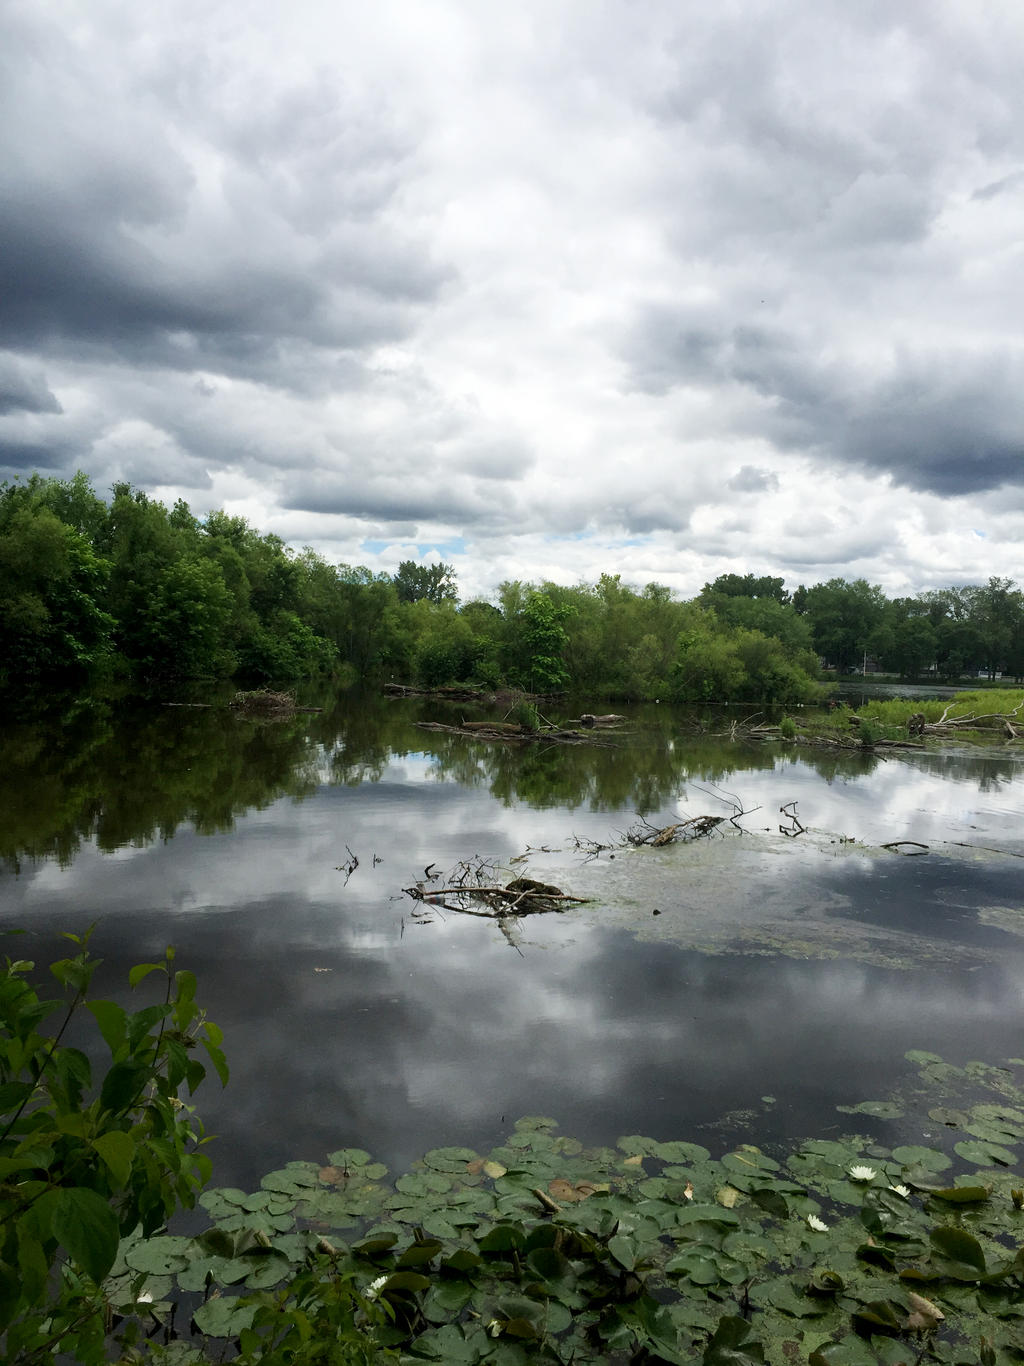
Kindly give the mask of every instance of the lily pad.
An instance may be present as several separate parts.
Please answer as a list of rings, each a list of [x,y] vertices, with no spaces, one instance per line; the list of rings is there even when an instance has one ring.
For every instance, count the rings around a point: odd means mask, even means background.
[[[936,1173],[948,1169],[952,1164],[951,1158],[936,1149],[915,1145],[904,1145],[893,1149],[892,1156],[893,1160],[907,1167],[920,1167]]]
[[[131,1269],[155,1275],[166,1275],[182,1271],[187,1267],[191,1259],[193,1244],[191,1239],[181,1236],[164,1236],[142,1239],[136,1242],[126,1251],[125,1262]]]
[[[1009,1167],[1017,1162],[1016,1154],[1010,1150],[997,1144],[976,1140],[968,1140],[956,1144],[954,1150],[960,1156],[978,1166],[989,1166],[995,1164]]]
[[[966,1128],[970,1121],[970,1117],[965,1111],[944,1107],[936,1107],[928,1111],[929,1118],[935,1122],[951,1128]]]
[[[698,1144],[686,1142],[674,1141],[654,1144],[652,1155],[667,1163],[676,1164],[688,1164],[701,1163],[709,1160],[711,1155],[709,1150]]]
[[[838,1112],[849,1114],[862,1114],[885,1119],[894,1119],[902,1117],[904,1113],[904,1108],[896,1102],[889,1100],[881,1100],[877,1101],[869,1100],[850,1106],[839,1105],[835,1107]]]
[[[428,1151],[423,1159],[426,1166],[436,1171],[450,1173],[463,1171],[467,1164],[477,1159],[477,1153],[472,1149],[465,1147],[445,1147]]]
[[[331,1153],[328,1157],[328,1162],[333,1165],[344,1168],[360,1167],[364,1166],[372,1161],[371,1154],[363,1149],[355,1148],[342,1148]]]
[[[209,1336],[225,1338],[233,1338],[250,1326],[256,1311],[256,1305],[242,1305],[236,1296],[223,1297],[213,1296],[195,1310],[194,1320],[199,1330]]]

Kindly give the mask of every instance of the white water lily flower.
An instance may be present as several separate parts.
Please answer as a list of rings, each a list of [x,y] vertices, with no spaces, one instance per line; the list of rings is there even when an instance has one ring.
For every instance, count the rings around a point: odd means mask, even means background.
[[[877,1174],[876,1169],[866,1165],[854,1165],[848,1169],[848,1173],[852,1180],[861,1182],[865,1182],[873,1180]]]
[[[496,1318],[490,1321],[487,1326],[487,1329],[492,1337],[497,1337],[501,1335],[503,1326],[501,1321]]]
[[[890,1184],[889,1190],[907,1200],[910,1196],[910,1191],[908,1187],[902,1184]]]
[[[136,1301],[137,1304],[149,1304],[154,1302],[152,1293],[144,1290],[138,1294]]]
[[[819,1232],[827,1232],[829,1225],[815,1215],[808,1215],[806,1221],[809,1228],[814,1231]]]
[[[385,1274],[377,1278],[367,1286],[363,1293],[365,1299],[369,1301],[375,1300],[389,1277]]]

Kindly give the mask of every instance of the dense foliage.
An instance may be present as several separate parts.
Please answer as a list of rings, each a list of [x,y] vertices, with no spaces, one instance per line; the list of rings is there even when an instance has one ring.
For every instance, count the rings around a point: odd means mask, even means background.
[[[0,487],[0,685],[108,673],[146,680],[242,676],[259,682],[331,673],[349,681],[390,678],[431,688],[456,681],[545,692],[569,687],[607,697],[795,703],[813,697],[820,658],[842,672],[872,662],[902,674],[1024,673],[1024,595],[1006,579],[891,601],[867,582],[837,579],[789,593],[779,577],[727,574],[707,585],[693,602],[678,601],[664,584],[635,589],[606,573],[594,584],[503,582],[494,602],[458,602],[453,567],[402,562],[393,576],[329,562],[309,548],[296,555],[277,535],[258,533],[242,518],[215,510],[200,521],[181,500],[170,509],[125,484],[117,484],[107,505],[81,473],[68,481],[33,478]]]
[[[9,1363],[48,1363],[69,1357],[87,1366],[107,1360],[105,1341],[112,1308],[104,1283],[115,1268],[124,1237],[153,1235],[178,1207],[190,1207],[212,1172],[200,1123],[178,1095],[182,1089],[191,1095],[206,1073],[194,1050],[200,1044],[223,1081],[228,1079],[219,1030],[196,1004],[194,974],[173,969],[173,950],[161,964],[140,964],[129,974],[132,988],[155,972],[164,980],[163,999],[131,1014],[114,1001],[90,998],[90,984],[99,962],[88,954],[87,939],[68,934],[78,951],[50,966],[63,994],[48,995],[32,984],[33,962],[7,959],[0,969],[0,1355]],[[109,1054],[109,1065],[96,1082],[88,1054],[65,1041],[73,1019],[90,1013]],[[52,1034],[43,1025],[56,1012],[61,1022]]]

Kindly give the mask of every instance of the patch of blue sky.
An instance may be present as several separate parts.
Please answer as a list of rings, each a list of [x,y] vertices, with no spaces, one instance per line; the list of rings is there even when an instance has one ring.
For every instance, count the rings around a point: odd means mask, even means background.
[[[615,538],[598,537],[593,531],[583,531],[570,535],[561,535],[553,534],[545,536],[544,540],[547,544],[593,542],[600,541],[601,545],[613,549],[623,547],[650,545],[651,537],[647,536]]]
[[[415,542],[416,554],[421,557],[434,552],[440,555],[443,560],[454,555],[466,554],[466,540],[460,536],[441,542]],[[366,539],[361,544],[362,553],[376,555],[393,548],[395,542],[376,539]]]
[[[466,542],[463,537],[459,536],[442,542],[431,542],[421,543],[417,542],[416,546],[418,554],[422,556],[434,551],[441,555],[444,560],[453,555],[461,555],[466,553]]]

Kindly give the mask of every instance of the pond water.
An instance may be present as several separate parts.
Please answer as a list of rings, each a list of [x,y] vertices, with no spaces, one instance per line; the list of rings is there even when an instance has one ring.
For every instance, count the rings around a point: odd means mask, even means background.
[[[458,721],[467,708],[341,695],[322,698],[324,710],[274,722],[249,721],[225,709],[85,702],[62,709],[60,719],[9,722],[0,741],[0,924],[27,931],[4,950],[46,962],[64,930],[96,924],[92,947],[104,960],[100,989],[120,995],[129,965],[160,958],[167,943],[199,977],[201,1001],[224,1030],[232,1082],[207,1081],[196,1100],[215,1143],[215,1182],[245,1187],[282,1162],[358,1145],[399,1169],[429,1147],[463,1143],[486,1151],[524,1114],[548,1114],[586,1143],[612,1143],[620,1133],[765,1143],[849,1127],[835,1107],[883,1096],[907,1076],[906,1049],[927,1049],[959,1062],[1019,1054],[1024,1015],[1024,797],[1022,757],[1006,749],[887,756],[733,742],[694,733],[689,716],[667,707],[631,707],[625,732],[599,747],[499,746],[417,728],[417,719]],[[474,855],[588,899],[574,909],[505,923],[425,908],[402,889]],[[641,814],[652,823],[744,811],[703,840],[636,849],[622,839]],[[920,857],[881,847],[909,839],[929,847]],[[805,833],[791,836],[790,805]]]

